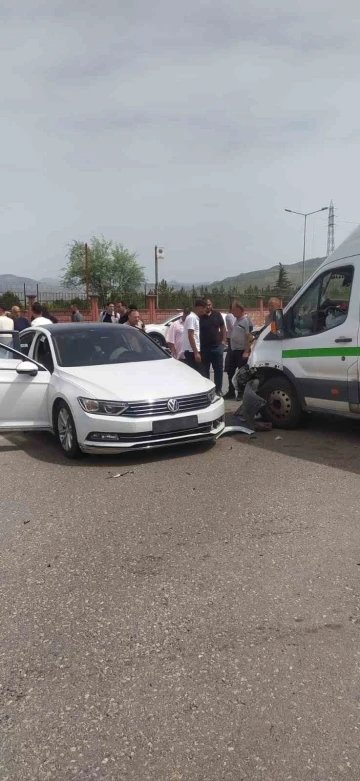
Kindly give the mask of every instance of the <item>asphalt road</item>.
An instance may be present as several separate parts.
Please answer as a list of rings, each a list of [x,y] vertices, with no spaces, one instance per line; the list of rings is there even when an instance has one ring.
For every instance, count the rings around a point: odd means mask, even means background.
[[[359,780],[360,667],[360,423],[314,418],[299,432],[270,432],[251,441],[240,435],[220,439],[216,446],[136,456],[130,459],[90,458],[74,464],[63,459],[50,436],[16,436],[0,439],[1,506],[1,600],[0,781],[147,781],[308,781]]]

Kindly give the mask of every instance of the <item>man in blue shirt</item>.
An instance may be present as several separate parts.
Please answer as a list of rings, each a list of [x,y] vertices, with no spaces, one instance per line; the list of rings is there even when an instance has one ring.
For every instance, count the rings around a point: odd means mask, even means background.
[[[11,309],[11,316],[14,322],[14,330],[19,331],[19,332],[31,326],[27,318],[22,315],[21,311],[19,306],[13,306]]]

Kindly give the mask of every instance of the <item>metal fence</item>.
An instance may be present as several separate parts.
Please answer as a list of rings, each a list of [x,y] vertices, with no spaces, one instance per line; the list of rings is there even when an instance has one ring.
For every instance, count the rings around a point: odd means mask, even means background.
[[[159,303],[158,307],[160,310],[181,309],[192,306],[197,298],[211,298],[214,308],[226,311],[230,308],[231,304],[234,299],[241,301],[246,308],[257,308],[259,304],[259,298],[263,298],[265,306],[272,294],[267,290],[249,294],[234,290],[226,291],[216,289],[207,291],[203,288],[199,289],[159,291]],[[82,290],[65,290],[45,291],[37,288],[29,288],[24,285],[23,289],[15,288],[0,292],[0,298],[9,299],[10,304],[11,293],[26,308],[28,303],[27,298],[31,294],[42,304],[51,309],[63,310],[68,309],[71,302],[75,302],[80,308],[85,310],[90,307]],[[143,290],[131,295],[126,302],[129,306],[133,305],[137,308],[143,310],[148,308],[147,297],[147,291]],[[292,295],[283,296],[284,305],[289,301]],[[98,302],[100,309],[107,303],[99,298]],[[122,296],[112,298],[115,305]]]

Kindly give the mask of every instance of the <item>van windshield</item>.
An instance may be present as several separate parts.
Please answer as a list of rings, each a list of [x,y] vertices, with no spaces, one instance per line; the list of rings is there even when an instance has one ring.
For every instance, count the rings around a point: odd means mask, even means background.
[[[329,270],[317,278],[294,305],[286,314],[286,320],[287,332],[290,337],[308,336],[328,330],[342,324],[347,319],[354,270],[352,266]]]

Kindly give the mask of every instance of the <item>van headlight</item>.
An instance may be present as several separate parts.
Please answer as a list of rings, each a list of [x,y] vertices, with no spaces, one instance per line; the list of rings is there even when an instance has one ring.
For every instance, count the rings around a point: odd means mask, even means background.
[[[84,411],[92,414],[107,415],[118,416],[124,413],[128,406],[127,402],[98,400],[79,397],[78,400],[80,405]]]
[[[215,402],[218,398],[215,387],[208,392],[208,397],[211,404]]]

